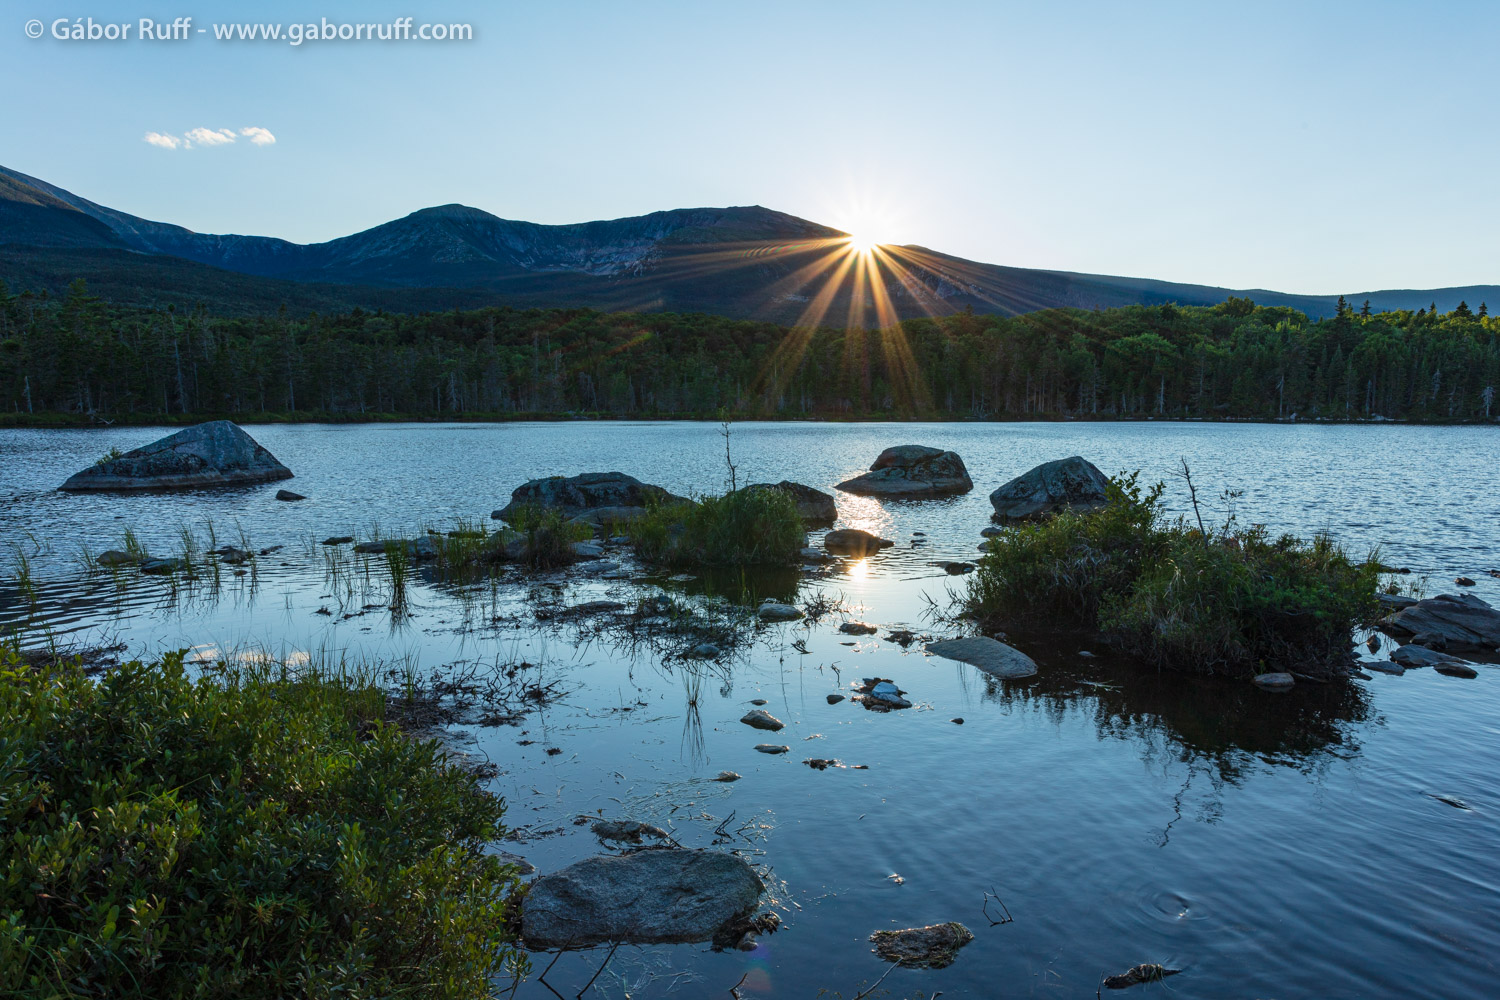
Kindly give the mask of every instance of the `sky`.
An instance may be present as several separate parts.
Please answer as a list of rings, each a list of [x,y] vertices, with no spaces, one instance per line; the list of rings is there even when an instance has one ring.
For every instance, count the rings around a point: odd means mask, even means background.
[[[460,202],[509,218],[552,224],[629,216],[667,208],[759,204],[890,243],[913,243],[982,262],[1317,294],[1500,282],[1493,221],[1500,215],[1500,74],[1493,70],[1500,4],[1487,2],[1111,3],[647,2],[253,2],[182,0],[166,9],[143,0],[6,0],[0,20],[0,82],[9,98],[0,125],[0,162],[113,208],[205,232],[268,235],[309,243],[349,234],[432,205]],[[473,38],[454,41],[217,41],[213,24],[382,23],[403,16],[438,24],[469,24]],[[131,24],[126,40],[57,40],[53,21]],[[138,40],[139,19],[193,18],[186,39]]]

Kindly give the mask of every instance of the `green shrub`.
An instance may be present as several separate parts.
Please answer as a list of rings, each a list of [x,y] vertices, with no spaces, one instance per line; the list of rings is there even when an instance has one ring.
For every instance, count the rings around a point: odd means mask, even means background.
[[[76,667],[31,671],[10,654],[0,664],[0,994],[9,997],[472,997],[489,995],[488,979],[509,957],[504,907],[515,883],[513,871],[484,850],[501,832],[503,805],[447,760],[436,743],[420,741],[381,721],[386,695],[380,688],[316,677],[258,676],[242,667],[193,681],[175,654],[154,665],[127,664],[92,682]]]
[[[1309,542],[1287,535],[1273,539],[1262,526],[1201,531],[1180,518],[1168,521],[1160,511],[1161,483],[1142,493],[1134,475],[1111,480],[1107,506],[1091,513],[1062,513],[1046,521],[1009,530],[992,540],[963,600],[966,612],[990,626],[1060,622],[1099,631],[1117,648],[1159,669],[1243,676],[1274,669],[1329,676],[1350,647],[1352,629],[1374,617],[1378,565],[1372,560],[1355,563],[1332,539],[1319,535]]]
[[[706,497],[695,503],[655,505],[629,528],[635,550],[648,561],[675,566],[784,566],[796,563],[805,540],[805,529],[792,496],[777,488],[735,490],[718,497]]]

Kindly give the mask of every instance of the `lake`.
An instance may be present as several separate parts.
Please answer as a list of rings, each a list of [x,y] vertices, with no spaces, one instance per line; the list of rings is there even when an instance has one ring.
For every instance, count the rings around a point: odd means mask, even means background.
[[[1230,489],[1235,517],[1301,535],[1327,531],[1360,555],[1374,549],[1436,595],[1464,574],[1482,599],[1500,602],[1500,476],[1493,428],[1152,423],[1082,424],[733,424],[729,444],[739,483],[792,480],[830,491],[891,444],[922,443],[958,451],[976,483],[972,494],[945,500],[894,502],[837,494],[841,523],[895,539],[896,547],[781,589],[837,608],[814,623],[751,626],[723,659],[693,664],[667,647],[555,614],[586,601],[672,594],[711,618],[734,608],[698,581],[604,579],[578,571],[462,583],[417,577],[399,614],[380,566],[336,558],[318,541],[330,535],[402,535],[484,521],[528,478],[617,469],[685,495],[726,488],[725,441],[713,423],[569,423],[248,426],[297,477],[250,488],[145,495],[63,495],[55,486],[114,446],[125,450],[161,437],[165,429],[0,430],[0,625],[40,641],[122,644],[129,656],[186,648],[200,661],[262,652],[281,659],[392,663],[414,672],[525,662],[557,695],[513,724],[456,726],[454,745],[493,764],[517,837],[501,846],[546,872],[603,849],[577,817],[627,818],[664,826],[680,844],[740,851],[760,869],[784,924],[749,953],[688,946],[619,949],[592,988],[609,997],[729,996],[815,997],[824,988],[852,997],[888,971],[868,944],[870,932],[957,919],[976,935],[947,970],[895,970],[881,985],[893,995],[1094,997],[1101,977],[1149,961],[1184,971],[1134,993],[1180,997],[1475,997],[1494,991],[1500,947],[1500,669],[1464,681],[1424,670],[1275,695],[1238,683],[1144,673],[1080,642],[1019,643],[1042,664],[1038,677],[1006,683],[884,638],[894,629],[948,635],[927,612],[965,586],[932,563],[975,559],[993,488],[1043,461],[1080,454],[1105,470],[1165,480],[1172,510],[1187,512],[1187,492],[1171,474],[1184,458],[1218,522]],[[127,527],[156,555],[177,552],[185,529],[206,549],[210,526],[218,542],[269,549],[245,575],[186,581],[84,572],[85,553],[120,547]],[[825,698],[868,676],[891,677],[916,705],[883,714]],[[606,957],[603,950],[566,955],[547,977],[562,995],[578,993]],[[752,751],[767,736],[738,722],[754,698],[788,725],[771,739],[793,748],[777,758]],[[850,618],[880,625],[874,637],[839,633]],[[809,756],[869,767],[812,770]],[[308,495],[300,504],[273,500],[280,486]],[[517,996],[552,996],[533,980]]]

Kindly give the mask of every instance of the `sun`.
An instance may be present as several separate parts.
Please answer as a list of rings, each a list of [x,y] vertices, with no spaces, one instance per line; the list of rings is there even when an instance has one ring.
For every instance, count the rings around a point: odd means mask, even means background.
[[[869,254],[882,245],[882,241],[870,236],[866,230],[850,233],[848,245],[851,251],[857,254]]]

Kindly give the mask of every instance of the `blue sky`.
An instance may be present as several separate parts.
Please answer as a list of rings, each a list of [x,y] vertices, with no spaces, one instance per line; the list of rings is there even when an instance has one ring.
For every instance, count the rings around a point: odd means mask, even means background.
[[[1493,53],[1500,3],[735,3],[216,2],[184,0],[166,11],[137,0],[10,0],[0,24],[0,80],[9,96],[0,134],[0,162],[115,208],[202,231],[266,234],[309,243],[344,235],[430,205],[460,201],[506,217],[556,224],[700,205],[760,204],[841,227],[987,262],[1315,293],[1500,282],[1495,240],[1500,112]],[[60,42],[49,35],[59,16],[135,23],[141,16],[192,15],[195,28],[218,22],[386,21],[415,13],[418,21],[472,24],[472,42],[221,42],[197,33],[186,42]],[[236,141],[166,150],[142,140],[149,131],[179,137],[196,128],[232,130]],[[33,17],[50,26],[42,39],[28,39],[22,25]],[[276,142],[255,146],[241,129],[267,129]]]

